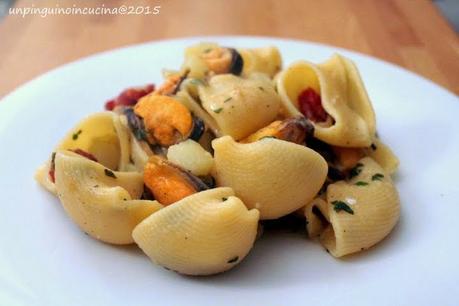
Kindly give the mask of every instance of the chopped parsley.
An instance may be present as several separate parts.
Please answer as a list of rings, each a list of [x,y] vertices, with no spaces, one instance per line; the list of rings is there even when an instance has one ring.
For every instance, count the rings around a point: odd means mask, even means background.
[[[332,204],[334,206],[333,209],[337,212],[344,211],[348,213],[353,215],[354,213],[354,212],[351,207],[344,202],[342,201],[333,201]]]
[[[104,172],[106,176],[111,177],[116,179],[117,178],[115,174],[110,170],[108,169],[104,169]]]
[[[368,184],[368,183],[363,181],[359,181],[355,183],[355,185],[360,186],[367,186]]]
[[[223,102],[225,103],[233,99],[231,98],[233,97],[230,97],[226,98]]]
[[[352,168],[349,172],[349,179],[350,179],[357,176],[361,173],[363,165],[362,163],[357,163],[355,167]]]
[[[214,109],[213,110],[214,112],[218,114],[219,113],[224,109],[221,107],[220,108]]]
[[[378,180],[381,181],[384,177],[384,175],[380,173],[377,173],[372,176],[372,181]]]
[[[208,48],[204,50],[203,53],[208,53],[213,50],[212,49],[212,48]]]
[[[222,197],[222,201],[225,201],[229,199],[226,197]]]
[[[82,132],[81,128],[80,130],[79,130],[75,133],[72,135],[72,139],[75,140],[77,140],[79,136]]]
[[[257,88],[262,91],[264,91],[264,88],[260,86]]]
[[[240,257],[236,256],[227,261],[227,263],[234,263],[238,261],[240,259],[238,258]]]

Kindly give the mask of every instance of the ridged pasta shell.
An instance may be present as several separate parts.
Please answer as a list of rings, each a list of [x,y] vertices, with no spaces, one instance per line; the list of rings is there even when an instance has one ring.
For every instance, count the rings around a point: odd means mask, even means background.
[[[223,272],[230,269],[239,263],[248,253],[252,247],[256,236],[259,217],[259,213],[256,209],[248,211],[240,199],[234,196],[234,192],[229,188],[216,188],[191,195],[161,210],[142,221],[133,231],[134,240],[153,262],[182,274],[193,275],[208,275]]]
[[[345,57],[336,54],[327,61],[318,65],[305,61],[299,61],[286,68],[277,79],[277,88],[283,104],[284,110],[288,116],[297,116],[302,115],[298,108],[298,97],[303,90],[311,88],[320,94],[323,108],[333,119],[334,123],[327,124],[319,123],[314,123],[315,129],[315,137],[329,144],[345,147],[369,147],[375,133],[375,115],[370,101],[358,71],[354,63]]]
[[[278,113],[281,103],[272,83],[266,75],[262,74],[253,74],[246,78],[243,78],[228,74],[213,76],[209,82],[209,86],[199,86],[199,95],[204,108],[217,123],[221,135],[229,135],[238,140],[244,138],[275,120]]]
[[[141,174],[134,172],[112,172],[100,164],[68,151],[57,151],[55,159],[55,167],[56,187],[59,198],[66,212],[81,229],[94,238],[111,244],[133,244],[132,231],[137,224],[145,218],[162,207],[157,201],[138,200],[143,192],[143,179]]]
[[[372,158],[366,157],[360,160],[360,173],[349,181],[342,181],[329,185],[327,189],[325,199],[317,198],[306,209],[306,217],[308,221],[308,234],[313,237],[318,235],[320,241],[333,256],[339,257],[366,249],[376,244],[389,234],[399,219],[400,211],[400,205],[397,191],[389,175]],[[321,220],[312,210],[315,205],[326,220]],[[347,209],[343,204],[335,201],[340,201],[347,205]]]
[[[215,168],[215,175],[218,186],[230,186],[249,208],[257,208],[260,212],[260,219],[275,219],[290,213],[310,202],[317,193],[325,181],[328,167],[326,161],[316,152],[304,146],[276,139],[266,138],[253,143],[244,144],[235,142],[229,135],[213,140]]]

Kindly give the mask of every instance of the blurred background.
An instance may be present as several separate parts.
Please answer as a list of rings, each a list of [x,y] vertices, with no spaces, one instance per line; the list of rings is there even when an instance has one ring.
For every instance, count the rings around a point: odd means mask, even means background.
[[[118,47],[155,40],[188,36],[217,35],[253,35],[292,38],[328,44],[361,52],[399,65],[430,79],[459,95],[459,43],[457,32],[459,28],[459,0],[259,0],[102,0],[0,0],[0,98],[21,84],[55,67],[88,55]],[[142,14],[53,14],[47,10],[58,8],[103,8],[118,9],[123,6],[132,7]],[[146,14],[146,8],[151,11],[159,6],[158,14]]]

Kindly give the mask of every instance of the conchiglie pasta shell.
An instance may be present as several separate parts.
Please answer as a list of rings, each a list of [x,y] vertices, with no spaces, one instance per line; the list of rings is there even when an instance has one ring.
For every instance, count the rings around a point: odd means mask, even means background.
[[[47,161],[39,167],[36,171],[34,175],[34,179],[44,188],[51,193],[56,196],[57,195],[57,191],[55,185],[51,180],[49,173],[50,167],[50,163],[51,162]]]
[[[199,86],[199,95],[204,108],[217,123],[221,135],[229,135],[238,140],[246,137],[261,128],[269,124],[276,118],[281,102],[269,78],[262,74],[253,74],[246,78],[237,77],[229,74],[213,76],[209,82],[209,86]]]
[[[74,150],[79,149],[91,154],[103,165],[111,169],[127,170],[129,166],[129,133],[126,126],[123,125],[120,116],[112,112],[99,112],[91,115],[83,119],[73,128],[66,135],[57,146],[54,151],[63,150]],[[50,179],[48,174],[50,167],[50,162],[46,161],[37,171],[34,178],[46,189],[55,195],[54,183]]]
[[[133,244],[132,231],[137,224],[145,218],[162,207],[157,201],[138,200],[143,192],[143,179],[141,174],[134,172],[113,172],[116,178],[107,175],[105,166],[68,151],[58,151],[55,160],[56,170],[55,168],[56,186],[58,196],[66,212],[81,229],[96,239],[113,244]]]
[[[256,237],[259,214],[257,210],[248,211],[240,199],[234,196],[234,192],[229,188],[216,188],[191,195],[167,207],[145,219],[134,229],[133,236],[136,242],[152,261],[167,268],[183,274],[194,275],[208,275],[223,272],[237,265],[248,253],[252,247]]]
[[[257,208],[260,212],[261,219],[275,219],[290,213],[310,202],[320,189],[325,180],[327,173],[327,163],[318,153],[306,147],[277,139],[266,138],[253,143],[246,144],[236,143],[229,135],[213,140],[215,168],[215,175],[218,186],[230,186],[249,208]]]
[[[130,160],[131,158],[130,149],[131,151],[130,143],[131,133],[128,125],[126,116],[122,115],[114,114],[113,119],[113,126],[116,132],[118,138],[120,150],[120,155],[117,170],[120,171],[128,171],[133,170],[134,164],[133,166]]]
[[[281,55],[279,51],[276,47],[270,46],[271,47],[266,47],[250,49],[237,49],[243,59],[243,75],[248,75],[254,72],[264,73],[272,77],[281,69],[282,65],[282,60]]]
[[[195,115],[204,121],[205,125],[210,128],[213,133],[218,136],[220,135],[220,131],[218,126],[214,119],[210,116],[194,98],[189,94],[190,86],[189,81],[184,81],[185,89],[179,91],[176,96],[177,100],[183,104]]]
[[[112,112],[101,112],[90,115],[78,123],[64,138],[57,147],[56,150],[71,150],[80,149],[94,155],[101,164],[111,169],[117,169],[120,161],[120,144],[116,129],[113,121],[119,116]]]
[[[324,230],[320,233],[319,240],[329,251],[334,257],[339,257],[366,249],[376,244],[389,234],[399,219],[400,211],[400,205],[397,191],[388,174],[371,158],[365,157],[360,162],[363,166],[360,174],[348,182],[342,181],[329,185],[326,194],[326,203],[320,199],[312,201],[311,205],[316,205],[330,224],[317,225],[316,219],[308,229],[312,236],[316,235],[318,230]],[[343,210],[335,211],[333,201],[344,201],[353,211],[353,215]],[[373,175],[379,173],[385,176],[380,180],[372,180]],[[314,214],[309,214],[307,209],[306,217],[310,223],[314,218]],[[359,186],[355,182],[365,182],[369,185]]]
[[[315,128],[315,137],[330,144],[345,147],[366,147],[370,145],[375,133],[375,117],[373,109],[357,69],[351,61],[339,55],[335,55],[327,61],[318,65],[304,61],[299,61],[286,68],[277,79],[277,88],[282,101],[285,113],[289,116],[295,116],[302,115],[298,109],[298,97],[302,91],[310,87],[320,94],[323,108],[333,119],[335,123],[313,123]]]
[[[389,146],[383,143],[378,137],[373,140],[374,149],[370,147],[365,149],[365,154],[375,160],[386,172],[390,174],[394,174],[397,170],[399,165],[399,160],[395,154],[392,151]]]

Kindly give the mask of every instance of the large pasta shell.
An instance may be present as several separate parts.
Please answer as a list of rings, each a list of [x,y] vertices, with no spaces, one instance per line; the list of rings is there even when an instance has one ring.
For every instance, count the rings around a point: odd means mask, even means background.
[[[129,133],[120,116],[112,112],[101,112],[90,115],[79,122],[75,127],[70,130],[57,146],[54,151],[61,150],[74,150],[79,149],[89,153],[95,157],[99,163],[111,169],[126,170],[128,167],[130,155],[129,151]],[[49,160],[41,166],[37,171],[35,177],[38,182],[46,189],[55,194],[56,192],[54,184],[50,179],[48,174],[50,166]]]
[[[327,173],[327,163],[318,153],[304,146],[285,141],[269,138],[265,138],[256,142],[245,144],[235,142],[230,136],[224,136],[213,141],[215,168],[215,175],[218,186],[230,186],[249,208],[257,208],[260,212],[261,219],[275,219],[290,213],[310,202],[320,189],[325,180]]]
[[[209,86],[199,86],[199,94],[203,107],[217,123],[221,135],[229,135],[238,140],[246,137],[256,131],[272,122],[276,118],[281,102],[269,78],[263,74],[253,74],[246,78],[243,78],[228,74],[213,76],[209,82]]]
[[[101,112],[90,115],[81,121],[72,129],[71,129],[57,147],[56,150],[71,150],[80,149],[90,153],[97,158],[98,162],[111,169],[117,169],[120,161],[120,145],[118,135],[114,123],[114,121],[118,115],[112,112]]]
[[[303,90],[311,88],[320,94],[323,108],[333,119],[333,123],[314,123],[315,129],[315,137],[330,144],[345,147],[369,147],[375,133],[375,115],[370,101],[358,71],[354,63],[345,57],[336,54],[327,61],[318,65],[304,61],[299,61],[286,68],[277,79],[277,88],[283,103],[284,110],[288,116],[302,115],[298,108],[298,97]]]
[[[398,221],[400,213],[400,205],[397,191],[388,174],[372,158],[366,157],[360,160],[359,174],[349,181],[340,181],[328,186],[325,199],[318,198],[311,202],[306,209],[305,215],[308,220],[308,232],[310,236],[319,236],[320,241],[333,256],[339,257],[366,249],[381,241],[384,237],[388,235]],[[326,220],[321,220],[317,214],[312,211],[315,205]]]
[[[256,237],[259,213],[256,209],[248,211],[240,199],[234,196],[234,192],[229,188],[216,188],[191,195],[165,208],[142,221],[133,231],[134,240],[146,254],[150,257],[152,261],[165,267],[183,274],[194,275],[209,275],[229,270],[240,262],[248,253],[252,247]]]
[[[59,198],[66,212],[81,229],[96,239],[113,244],[133,244],[132,231],[137,224],[145,218],[162,207],[157,201],[138,200],[143,192],[143,179],[141,174],[134,172],[112,172],[100,164],[87,159],[69,151],[57,151],[55,159],[55,167],[56,187]]]

